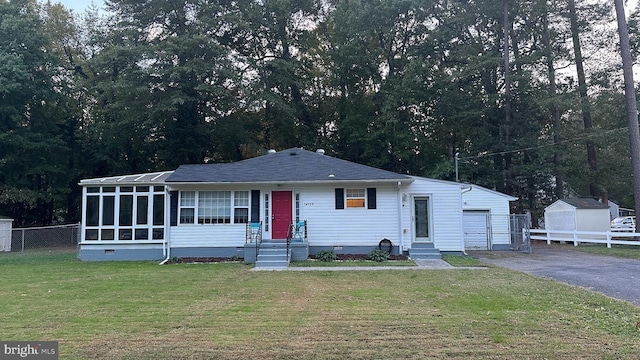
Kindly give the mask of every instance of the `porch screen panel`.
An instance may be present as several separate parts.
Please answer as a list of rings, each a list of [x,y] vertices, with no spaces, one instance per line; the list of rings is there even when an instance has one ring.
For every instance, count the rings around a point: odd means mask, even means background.
[[[158,225],[164,225],[164,195],[153,195],[153,205],[152,224],[157,226]]]
[[[136,224],[139,225],[146,225],[148,222],[148,196],[138,196],[137,199],[137,205]]]
[[[100,200],[99,196],[87,196],[86,215],[86,222],[87,226],[99,226],[99,204]]]
[[[113,196],[104,196],[103,198],[103,202],[102,225],[114,225],[114,211],[115,197]]]
[[[119,219],[119,225],[124,226],[132,226],[133,222],[132,218],[133,216],[133,195],[120,195]]]

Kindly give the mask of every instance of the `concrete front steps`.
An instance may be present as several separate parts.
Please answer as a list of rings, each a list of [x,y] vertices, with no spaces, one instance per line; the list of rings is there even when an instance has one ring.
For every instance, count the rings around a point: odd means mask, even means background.
[[[409,255],[410,259],[419,260],[442,259],[441,255],[440,250],[435,248],[433,243],[413,243],[409,251]]]
[[[288,267],[291,259],[291,252],[287,253],[287,246],[286,241],[270,240],[264,240],[260,246],[255,264],[255,268],[260,269],[283,269]]]

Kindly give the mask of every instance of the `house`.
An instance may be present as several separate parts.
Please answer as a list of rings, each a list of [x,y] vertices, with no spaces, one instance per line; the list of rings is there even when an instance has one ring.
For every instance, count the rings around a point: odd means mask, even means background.
[[[79,185],[83,188],[83,214],[79,257],[83,260],[111,260],[166,259],[173,257],[241,257],[247,262],[257,261],[267,244],[285,242],[293,260],[302,259],[321,250],[333,250],[337,253],[367,253],[390,241],[392,254],[406,253],[413,257],[439,257],[441,252],[461,253],[465,250],[464,231],[465,219],[473,219],[476,225],[470,228],[483,228],[481,237],[485,248],[504,248],[509,242],[502,234],[508,234],[509,221],[502,221],[502,216],[508,216],[509,202],[515,198],[476,186],[399,174],[331,157],[320,150],[315,152],[294,148],[232,163],[183,165],[174,171],[159,172],[82,180]]]
[[[561,199],[546,207],[544,212],[545,224],[545,228],[549,230],[574,231],[585,231],[604,232],[610,230],[610,213],[609,206],[590,198],[573,198],[569,199]]]

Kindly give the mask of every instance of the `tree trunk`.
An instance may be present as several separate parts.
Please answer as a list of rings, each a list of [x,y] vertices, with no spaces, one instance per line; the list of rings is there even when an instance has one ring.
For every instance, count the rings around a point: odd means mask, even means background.
[[[555,194],[558,199],[564,198],[564,176],[562,166],[564,155],[562,151],[558,146],[562,140],[560,135],[561,119],[560,112],[556,102],[557,92],[555,82],[555,70],[553,60],[553,50],[551,44],[551,35],[548,21],[547,0],[542,0],[545,10],[543,16],[543,30],[542,37],[548,73],[550,105],[551,109],[553,132],[553,140],[555,145],[554,158],[554,174],[556,181]]]
[[[587,90],[586,79],[584,70],[579,37],[579,28],[577,14],[574,0],[568,0],[569,11],[571,30],[578,80],[578,89],[579,93],[584,126],[585,130],[589,131],[592,127],[592,121],[590,109],[590,105]],[[592,141],[587,140],[586,144],[587,156],[587,161],[589,168],[589,189],[591,197],[597,199],[600,195],[599,187],[597,183],[596,175],[597,165],[595,147]]]
[[[620,39],[620,46],[624,77],[626,109],[629,132],[632,166],[635,207],[635,214],[640,214],[640,131],[638,121],[638,114],[632,68],[633,64],[630,48],[629,37],[622,0],[614,0],[618,25],[618,31]]]
[[[504,105],[505,109],[504,132],[505,150],[509,150],[508,146],[510,142],[510,129],[512,120],[511,99],[511,76],[510,72],[509,35],[510,24],[509,19],[509,0],[503,0],[503,49],[505,92]],[[510,178],[511,164],[511,154],[504,154],[505,193],[512,193],[512,183]]]

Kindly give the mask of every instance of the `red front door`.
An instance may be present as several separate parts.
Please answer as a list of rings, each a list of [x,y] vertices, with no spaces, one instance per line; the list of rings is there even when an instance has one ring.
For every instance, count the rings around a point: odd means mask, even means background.
[[[272,239],[284,239],[287,237],[287,233],[292,220],[292,191],[273,191],[272,194]]]

